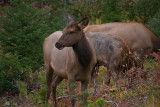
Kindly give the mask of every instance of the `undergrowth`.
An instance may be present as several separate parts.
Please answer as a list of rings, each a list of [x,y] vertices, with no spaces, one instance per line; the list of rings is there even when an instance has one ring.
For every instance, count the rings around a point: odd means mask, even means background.
[[[160,57],[157,53],[152,53],[152,58],[145,59],[143,62],[144,66],[144,68],[136,71],[136,75],[134,78],[132,87],[128,89],[124,86],[127,84],[127,78],[121,76],[119,82],[121,87],[117,91],[115,88],[115,84],[111,78],[111,84],[107,87],[104,82],[105,78],[104,74],[106,69],[107,68],[101,67],[100,66],[98,77],[98,87],[95,92],[95,89],[91,83],[89,84],[88,89],[87,91],[82,94],[81,95],[80,86],[80,82],[76,82],[74,85],[75,89],[77,102],[76,103],[76,107],[81,107],[79,106],[84,105],[87,107],[115,107],[119,106],[124,107],[132,106],[137,107],[142,106],[147,107],[151,106],[158,107],[159,104],[160,106],[160,72]],[[19,81],[18,84],[19,93],[18,95],[10,96],[4,96],[0,98],[0,107],[10,106],[13,107],[20,107],[24,106],[29,107],[52,107],[52,96],[50,99],[48,104],[45,103],[46,82],[45,77],[44,68],[42,68],[38,71],[34,72],[35,73],[30,72],[30,76],[27,78],[25,82]],[[56,91],[57,93],[57,100],[59,107],[64,107],[70,105],[70,101],[68,95],[69,94],[67,86],[67,80],[65,80],[59,84]],[[81,97],[88,97],[88,101],[81,100]],[[146,74],[144,78],[144,75],[141,74]],[[141,73],[138,72],[143,72]]]

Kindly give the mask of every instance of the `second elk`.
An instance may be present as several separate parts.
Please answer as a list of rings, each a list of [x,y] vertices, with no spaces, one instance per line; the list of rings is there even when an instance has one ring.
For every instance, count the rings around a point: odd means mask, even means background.
[[[103,65],[103,66],[107,67],[105,79],[106,79],[105,81],[106,85],[109,85],[110,83],[111,76],[112,76],[115,83],[116,83],[116,87],[119,88],[118,79],[118,75],[117,75],[120,71],[124,72],[128,70],[135,65],[136,65],[136,60],[135,58],[129,49],[126,44],[121,38],[117,36],[113,36],[106,33],[94,32],[90,32],[85,34],[89,37],[92,43],[96,53],[97,63],[95,69],[93,69],[92,76],[93,77],[92,81],[93,81],[97,81],[95,79],[97,76],[98,68]],[[96,83],[94,82],[94,86]],[[131,79],[130,77],[129,79]],[[130,86],[130,83],[129,84]]]

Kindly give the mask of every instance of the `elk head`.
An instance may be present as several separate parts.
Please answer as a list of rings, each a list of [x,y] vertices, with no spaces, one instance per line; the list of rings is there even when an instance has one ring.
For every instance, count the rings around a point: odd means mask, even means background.
[[[79,43],[81,40],[82,36],[84,36],[83,31],[83,27],[84,29],[85,25],[86,27],[89,21],[89,18],[87,17],[83,18],[82,20],[78,22],[73,20],[71,15],[69,14],[67,14],[66,17],[67,21],[67,25],[62,32],[62,36],[60,38],[56,43],[55,45],[56,47],[57,48],[61,50],[62,49],[65,47],[70,47],[74,45],[75,44]]]

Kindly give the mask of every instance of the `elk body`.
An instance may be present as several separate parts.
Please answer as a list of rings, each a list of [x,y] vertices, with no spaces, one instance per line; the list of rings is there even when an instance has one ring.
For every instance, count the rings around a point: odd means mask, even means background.
[[[131,68],[133,63],[135,63],[135,60],[132,54],[127,46],[123,40],[119,37],[113,36],[105,33],[97,32],[90,32],[85,34],[87,35],[85,36],[89,37],[92,43],[95,50],[96,54],[97,61],[96,68],[102,65],[106,67],[107,67],[106,75],[105,79],[106,79],[105,83],[108,85],[110,82],[110,76],[112,75],[113,78],[115,83],[118,89],[118,82],[117,84],[118,78],[117,73],[121,70],[125,71]],[[93,71],[93,75],[96,76],[98,75],[95,75],[96,71]]]
[[[56,99],[56,86],[64,79],[68,79],[68,84],[70,97],[72,106],[74,107],[75,103],[74,90],[74,88],[72,84],[76,81],[81,81],[81,88],[82,92],[87,89],[89,79],[90,79],[92,69],[94,66],[96,62],[96,56],[93,48],[91,43],[87,38],[83,32],[83,27],[87,25],[88,23],[88,18],[85,18],[79,22],[76,22],[72,20],[71,16],[67,15],[67,19],[68,25],[64,28],[63,32],[59,31],[55,32],[45,39],[43,47],[44,54],[45,68],[46,78],[47,82],[46,97],[46,101],[47,103],[50,96],[51,90],[52,92],[54,104],[55,107],[57,106]],[[53,72],[55,72],[55,75],[52,80]]]
[[[135,22],[131,22],[129,23],[111,23],[96,25],[91,25],[87,26],[84,30],[85,33],[90,32],[100,32],[109,34],[114,36],[118,36],[125,42],[127,47],[128,47],[132,54],[130,59],[133,59],[132,64],[134,61],[135,66],[140,66],[142,65],[141,60],[145,55],[149,55],[152,51],[157,51],[155,50],[160,49],[160,39],[153,34],[150,30],[143,25]],[[110,78],[110,74],[107,73],[106,74],[106,80],[107,78],[106,83],[108,83],[107,81]],[[131,67],[131,65],[127,65],[129,66],[130,69]],[[108,74],[108,77],[107,75]]]
[[[143,56],[147,54],[147,55],[151,53],[153,51],[157,51],[155,50],[160,49],[160,39],[157,37],[148,29],[143,25],[135,22],[132,22],[128,23],[111,23],[96,25],[91,25],[87,26],[84,30],[84,32],[102,32],[110,34],[114,36],[118,36],[121,37],[128,46],[133,52],[133,53],[137,59],[142,59]]]

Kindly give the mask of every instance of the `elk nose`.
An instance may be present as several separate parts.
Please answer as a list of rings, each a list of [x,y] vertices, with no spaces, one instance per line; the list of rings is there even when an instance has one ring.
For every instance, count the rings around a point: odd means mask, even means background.
[[[62,44],[58,43],[55,44],[56,48],[59,48],[57,49],[62,50],[64,47]]]
[[[56,48],[60,48],[61,47],[60,43],[56,43],[55,46]]]

